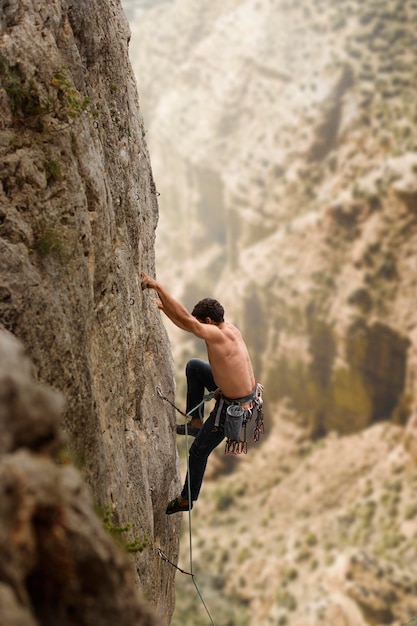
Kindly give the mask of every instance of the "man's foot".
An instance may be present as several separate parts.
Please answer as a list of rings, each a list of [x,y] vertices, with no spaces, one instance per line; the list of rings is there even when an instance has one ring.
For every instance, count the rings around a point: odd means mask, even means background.
[[[188,423],[190,424],[187,424],[187,431],[188,435],[195,437],[199,434],[200,430],[200,428],[198,428],[192,425],[192,423]],[[185,435],[186,433],[185,428],[185,424],[177,424],[176,427],[176,433],[179,435]]]
[[[166,509],[166,514],[169,515],[179,512],[187,511],[193,508],[193,504],[191,502],[191,508],[189,505],[189,501],[180,496],[170,501]]]

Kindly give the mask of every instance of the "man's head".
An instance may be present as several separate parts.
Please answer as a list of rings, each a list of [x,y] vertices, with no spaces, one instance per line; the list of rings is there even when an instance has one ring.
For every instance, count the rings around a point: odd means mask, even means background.
[[[224,308],[217,300],[209,298],[205,298],[197,303],[192,311],[192,315],[197,318],[200,322],[206,323],[206,318],[210,318],[214,323],[219,324],[224,322]]]

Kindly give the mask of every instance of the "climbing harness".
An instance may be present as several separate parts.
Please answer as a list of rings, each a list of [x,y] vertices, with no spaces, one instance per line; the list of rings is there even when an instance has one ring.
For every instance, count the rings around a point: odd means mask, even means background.
[[[257,383],[253,392],[247,396],[236,399],[229,399],[223,396],[221,397],[216,415],[215,427],[219,429],[220,418],[224,409],[224,405],[227,405],[224,426],[224,432],[226,437],[225,454],[239,455],[243,453],[247,454],[248,447],[247,436],[247,424],[251,421],[254,411],[256,412],[253,440],[255,442],[259,441],[260,434],[264,434],[264,425],[263,402],[262,394],[264,387],[259,383]],[[244,406],[250,402],[249,408]]]
[[[254,411],[256,414],[253,436],[253,442],[258,442],[261,434],[265,433],[264,426],[263,401],[262,395],[264,388],[262,384],[257,383],[253,392],[247,396],[235,399],[229,399],[221,394],[216,415],[215,428],[219,429],[221,416],[226,404],[226,413],[225,417],[224,428],[226,439],[225,454],[237,455],[242,454],[247,454],[248,446],[246,433],[247,429],[247,425],[252,419]],[[190,410],[188,414],[183,411],[171,401],[168,397],[164,395],[160,387],[155,387],[160,398],[166,401],[179,413],[186,418],[189,418],[197,409],[201,409],[202,405],[215,397],[216,392],[211,392],[205,395],[200,403]],[[251,405],[248,409],[241,406],[250,403]],[[188,420],[185,424],[186,434],[188,436],[187,427]]]
[[[264,388],[262,384],[257,383],[253,392],[247,396],[235,399],[229,399],[221,394],[216,415],[215,428],[219,429],[221,416],[226,404],[226,412],[224,424],[224,429],[226,438],[225,453],[234,455],[247,454],[248,447],[247,436],[247,425],[252,419],[254,411],[256,414],[253,436],[253,442],[258,442],[261,434],[265,433],[264,424],[263,401],[262,395]],[[167,402],[178,412],[183,416],[187,418],[198,409],[207,401],[215,397],[216,392],[211,392],[203,397],[203,400],[191,410],[188,415],[178,407],[167,397],[162,392],[161,387],[156,388],[159,397]],[[248,409],[241,406],[250,403],[251,405]],[[187,431],[187,421],[185,427]]]

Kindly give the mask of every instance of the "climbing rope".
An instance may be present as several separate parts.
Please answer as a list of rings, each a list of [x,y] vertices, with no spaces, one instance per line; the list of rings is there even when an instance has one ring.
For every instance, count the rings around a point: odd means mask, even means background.
[[[189,506],[188,510],[189,522],[189,543],[190,565],[190,571],[188,572],[180,568],[176,565],[158,548],[158,553],[161,558],[182,573],[191,576],[196,590],[212,625],[216,626],[211,615],[200,590],[193,570],[192,534],[192,528],[191,509],[192,505],[190,480],[188,478],[188,496]],[[159,397],[167,402],[184,417],[189,418],[193,412],[200,408],[207,401],[213,398],[215,392],[211,392],[204,396],[203,400],[186,414],[180,409],[162,393],[160,387],[156,388]],[[188,423],[186,420],[185,425],[186,457],[187,461],[187,476],[189,477],[190,473],[189,462]]]

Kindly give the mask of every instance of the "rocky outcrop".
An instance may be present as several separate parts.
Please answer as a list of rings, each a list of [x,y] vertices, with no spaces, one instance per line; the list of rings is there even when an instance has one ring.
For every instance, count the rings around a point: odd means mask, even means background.
[[[63,0],[4,2],[0,10],[0,99],[2,114],[0,122],[0,321],[6,329],[22,340],[34,366],[35,378],[61,392],[67,400],[63,420],[69,451],[91,488],[97,505],[111,513],[111,523],[116,526],[130,525],[129,541],[138,540],[143,549],[131,555],[131,568],[137,572],[138,587],[167,620],[174,606],[173,569],[162,564],[156,550],[159,546],[175,560],[178,550],[178,520],[167,520],[164,511],[178,480],[173,411],[162,404],[155,390],[160,385],[167,395],[173,390],[172,360],[166,334],[150,298],[143,298],[140,287],[140,269],[154,273],[154,242],[158,208],[135,81],[128,58],[129,28],[118,1],[74,3]],[[50,505],[53,519],[38,517],[39,532],[54,520],[55,510],[61,506],[57,500]],[[89,579],[100,575],[100,559],[85,568]],[[31,471],[32,457],[21,451],[26,477]],[[58,519],[56,543],[67,541],[60,529],[63,523]],[[39,439],[42,445],[50,427],[39,426]],[[104,582],[110,597],[116,573]],[[71,527],[79,522],[72,516]],[[83,558],[88,559],[87,545]]]
[[[30,376],[31,366],[24,354],[23,348],[12,335],[2,330],[0,336],[0,416],[1,434],[0,467],[1,500],[0,509],[0,620],[3,626],[27,626],[57,624],[94,626],[115,624],[153,626],[163,623],[155,618],[139,598],[134,574],[129,559],[107,534],[94,509],[93,501],[76,469],[70,465],[56,463],[65,439],[59,423],[64,406],[63,397],[32,381]]]

